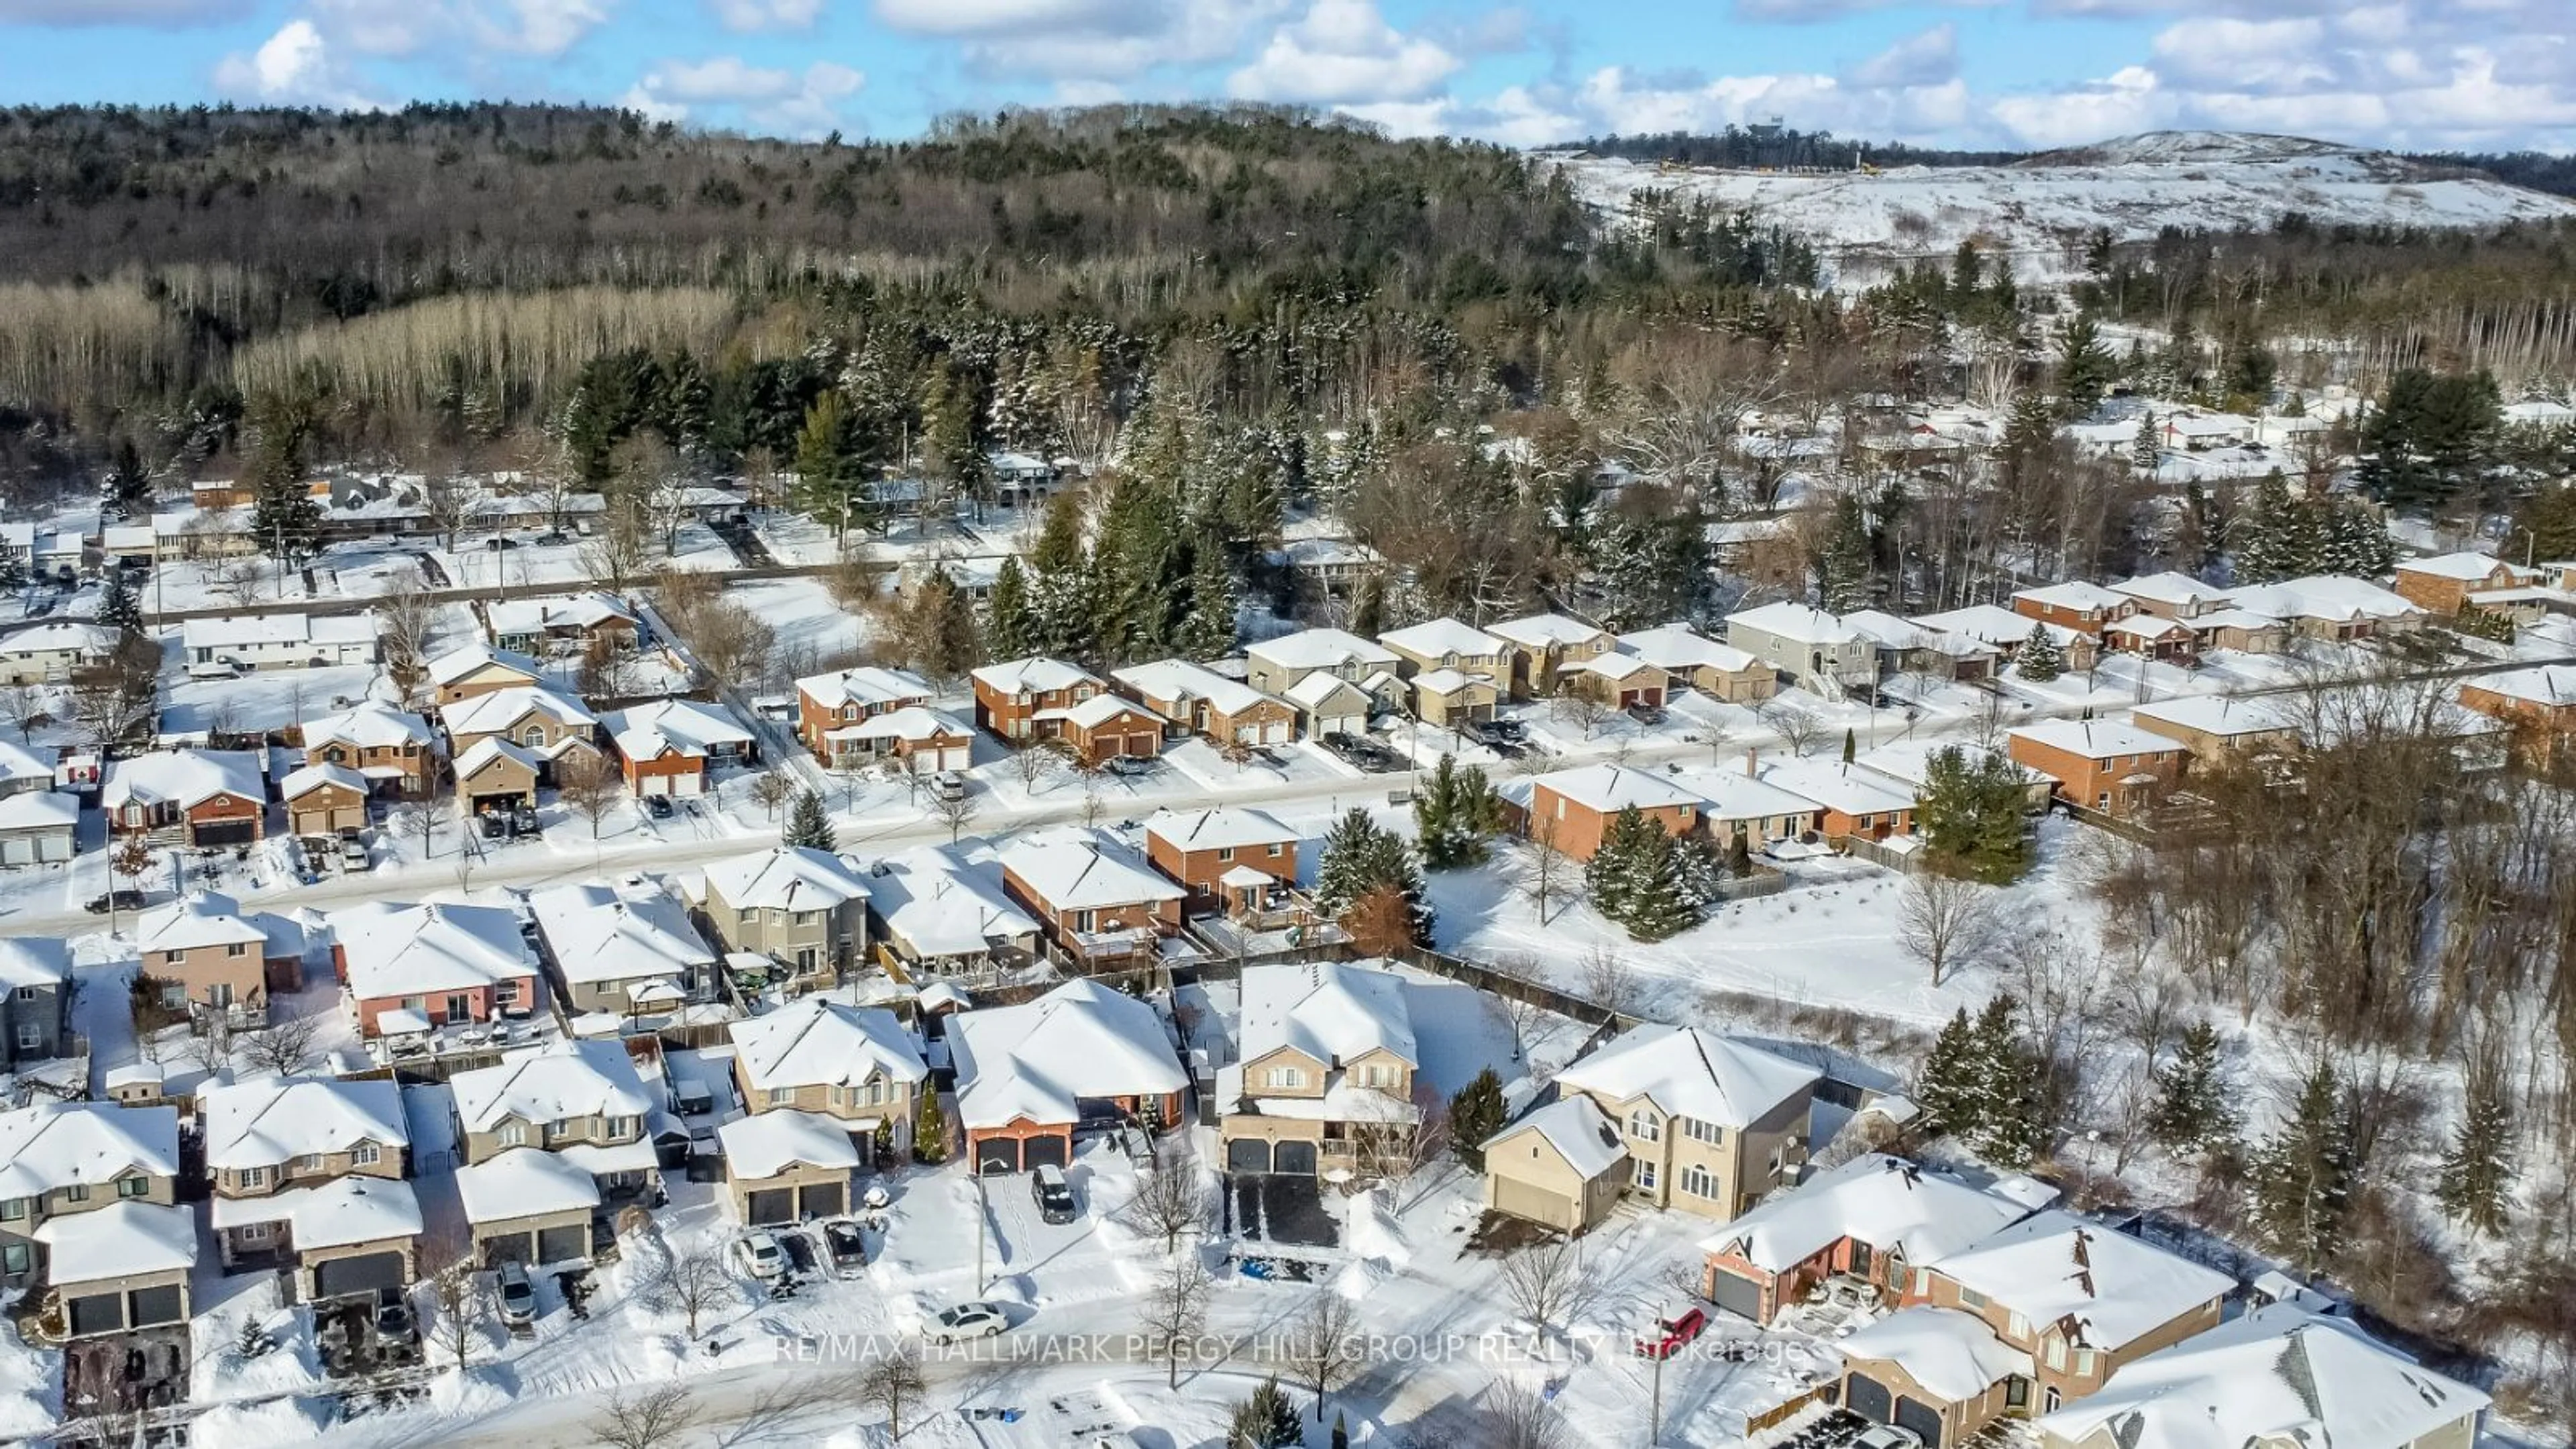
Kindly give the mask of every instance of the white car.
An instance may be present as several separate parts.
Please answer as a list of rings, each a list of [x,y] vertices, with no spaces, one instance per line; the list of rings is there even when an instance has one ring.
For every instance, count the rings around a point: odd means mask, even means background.
[[[755,1278],[765,1280],[777,1278],[787,1270],[787,1260],[783,1249],[774,1234],[764,1230],[756,1230],[737,1239],[733,1245],[733,1251],[741,1267]]]
[[[997,1335],[1009,1329],[1009,1321],[1001,1306],[988,1302],[970,1302],[946,1309],[933,1316],[924,1326],[923,1337],[931,1343],[944,1344]]]
[[[1895,1425],[1880,1425],[1869,1428],[1850,1441],[1850,1449],[1922,1449],[1922,1439],[1911,1430]]]

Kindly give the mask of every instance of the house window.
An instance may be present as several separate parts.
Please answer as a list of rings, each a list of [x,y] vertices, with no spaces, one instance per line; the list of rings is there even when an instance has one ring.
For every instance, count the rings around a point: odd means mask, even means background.
[[[1304,1074],[1301,1068],[1289,1066],[1267,1068],[1264,1079],[1266,1086],[1278,1089],[1302,1089],[1304,1082]]]
[[[1694,1163],[1685,1169],[1678,1184],[1684,1193],[1701,1198],[1714,1198],[1719,1195],[1716,1177],[1702,1164]]]
[[[792,1086],[767,1089],[765,1101],[768,1106],[773,1107],[791,1106],[795,1099],[795,1090]]]
[[[1632,1179],[1635,1187],[1644,1191],[1654,1191],[1657,1185],[1658,1176],[1656,1164],[1643,1159],[1637,1159],[1634,1164]]]
[[[2017,1375],[2009,1377],[2006,1383],[2006,1406],[2012,1408],[2026,1408],[2029,1401],[2029,1381]]]
[[[140,1198],[148,1195],[151,1185],[149,1178],[138,1176],[130,1176],[117,1180],[117,1190],[119,1198]]]
[[[242,1224],[233,1231],[239,1240],[246,1243],[266,1242],[270,1235],[271,1225],[265,1222]]]
[[[1724,1129],[1714,1122],[1693,1118],[1678,1118],[1683,1135],[1692,1140],[1712,1145],[1721,1145],[1724,1139]]]
[[[177,965],[182,963],[184,959],[184,952],[178,951],[164,951],[162,955],[162,962],[166,965]]]
[[[246,943],[234,942],[226,943],[225,954],[228,958],[238,958],[246,954]]]
[[[296,1161],[296,1171],[305,1173],[320,1172],[324,1166],[324,1158],[322,1154],[304,1154]]]
[[[1632,1113],[1628,1126],[1629,1134],[1638,1140],[1652,1142],[1660,1140],[1660,1121],[1650,1108],[1641,1108]]]
[[[1987,1296],[1975,1290],[1962,1286],[1959,1290],[1960,1303],[1963,1308],[1980,1311],[1987,1307],[1989,1302]]]
[[[2064,1371],[2067,1366],[2067,1351],[2065,1342],[2062,1338],[2052,1335],[2046,1342],[2044,1348],[2044,1356],[2047,1367],[2054,1371]]]
[[[381,1150],[376,1143],[362,1141],[352,1149],[352,1161],[354,1166],[363,1167],[377,1165],[381,1159]]]
[[[1235,858],[1235,850],[1231,847],[1220,847],[1217,853],[1220,863],[1232,862]]]
[[[504,1123],[498,1130],[497,1139],[502,1147],[515,1147],[524,1145],[526,1138],[524,1126],[515,1120]]]
[[[42,1025],[34,1023],[20,1023],[16,1029],[16,1046],[19,1051],[24,1052],[39,1049],[43,1045],[44,1035]]]
[[[39,988],[31,986],[22,986],[16,989],[16,1000],[23,1002],[33,1002],[39,996]]]
[[[0,1199],[0,1221],[22,1221],[28,1216],[29,1208],[28,1198],[16,1198]]]
[[[575,1119],[566,1118],[553,1120],[547,1124],[545,1131],[548,1140],[559,1140],[570,1137],[576,1129],[577,1125]]]
[[[2030,1334],[2031,1326],[2026,1316],[2017,1310],[2009,1314],[2007,1328],[2008,1336],[2015,1339],[2026,1339]]]
[[[5,1266],[5,1271],[12,1276],[28,1273],[32,1268],[32,1254],[30,1246],[23,1242],[10,1242],[0,1249],[0,1266]]]
[[[2089,1348],[2077,1348],[2074,1357],[2074,1373],[2078,1376],[2089,1377],[2096,1372],[2096,1351]]]
[[[240,1170],[240,1183],[243,1188],[249,1190],[263,1189],[268,1185],[270,1168],[264,1166],[255,1166]]]
[[[1273,843],[1267,847],[1267,853],[1270,858],[1278,858],[1284,853],[1284,845]]]
[[[68,1203],[86,1203],[90,1197],[90,1188],[85,1184],[74,1183],[63,1190],[64,1200]]]

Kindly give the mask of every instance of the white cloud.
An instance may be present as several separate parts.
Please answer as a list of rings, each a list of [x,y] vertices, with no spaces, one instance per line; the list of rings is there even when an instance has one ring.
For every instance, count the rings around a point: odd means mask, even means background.
[[[812,27],[823,11],[823,0],[706,0],[724,28],[739,32],[804,29]]]
[[[1956,24],[1945,22],[1897,42],[1851,70],[1847,79],[1862,88],[1902,88],[1940,85],[1956,78],[1960,72]]]
[[[1125,81],[1157,69],[1182,69],[1225,61],[1238,56],[1250,36],[1288,12],[1292,0],[876,0],[873,11],[880,22],[902,32],[960,40],[968,69],[980,77],[1017,79],[1033,76],[1065,82]]]
[[[0,24],[25,24],[51,26],[102,26],[129,25],[168,28],[218,25],[238,19],[252,9],[250,0],[0,0]]]
[[[544,57],[561,55],[611,20],[621,0],[310,0],[312,21],[329,40],[372,55],[405,56],[436,48],[460,47],[473,50]]]
[[[1404,34],[1387,23],[1372,0],[1313,0],[1304,17],[1275,31],[1259,55],[1228,78],[1229,93],[1249,99],[1359,105],[1422,100],[1436,92],[1465,62],[1433,41]]]
[[[707,110],[734,112],[748,127],[762,132],[798,136],[820,135],[840,125],[840,106],[865,86],[863,73],[832,61],[817,61],[800,71],[751,65],[737,56],[720,56],[701,61],[665,61],[643,75],[620,102],[657,120],[701,119]]]
[[[288,22],[252,53],[227,55],[216,67],[214,82],[220,92],[250,101],[360,109],[377,105],[355,87],[322,34],[311,21],[299,18]]]

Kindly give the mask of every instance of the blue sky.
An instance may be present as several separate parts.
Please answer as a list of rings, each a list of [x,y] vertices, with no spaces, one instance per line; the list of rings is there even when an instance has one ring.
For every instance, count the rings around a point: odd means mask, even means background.
[[[1406,133],[1449,133],[1530,145],[1608,130],[1704,129],[1771,116],[1848,135],[1979,146],[2055,146],[2175,126],[2280,131],[2376,145],[2576,148],[2576,0],[1530,0],[1502,6],[1437,0],[0,0],[0,102],[386,104],[421,98],[503,97],[621,103],[694,125],[790,135],[913,135],[941,112],[1009,104],[1240,97],[1334,106]]]

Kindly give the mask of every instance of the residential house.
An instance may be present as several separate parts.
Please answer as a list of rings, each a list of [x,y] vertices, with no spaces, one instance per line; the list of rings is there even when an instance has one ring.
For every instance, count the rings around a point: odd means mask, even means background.
[[[410,1134],[399,1085],[390,1080],[348,1080],[286,1076],[209,1086],[197,1099],[204,1128],[205,1164],[213,1186],[210,1223],[226,1272],[255,1267],[291,1270],[300,1300],[318,1302],[407,1286],[416,1278],[423,1214],[408,1177]]]
[[[200,889],[170,903],[142,912],[135,922],[135,949],[141,977],[157,986],[165,1006],[220,1013],[236,1023],[263,1021],[268,999],[301,990],[308,934],[295,919],[266,912],[244,912],[234,897]]]
[[[1828,612],[1793,602],[1778,602],[1730,615],[1725,619],[1728,645],[1750,654],[1799,685],[1828,697],[1840,697],[1847,689],[1874,686],[1877,678],[1875,642]]]
[[[495,649],[483,644],[470,644],[451,649],[427,661],[424,665],[433,689],[434,702],[443,707],[497,691],[534,688],[545,683],[541,665],[532,657],[520,653]]]
[[[31,793],[42,793],[54,790],[60,782],[57,778],[58,759],[62,752],[52,747],[44,747],[41,751],[18,743],[0,741],[0,799]]]
[[[437,733],[423,717],[371,698],[346,711],[302,723],[301,730],[306,763],[346,768],[365,778],[369,795],[414,799],[430,795],[440,783],[446,767],[443,747]]]
[[[463,751],[456,761],[456,788],[469,813],[479,815],[498,810],[535,809],[540,783],[549,768],[547,761],[499,736],[488,736]]]
[[[2135,726],[2112,721],[2050,720],[2016,728],[2007,733],[2007,749],[2013,759],[2058,781],[2058,798],[2079,807],[2117,816],[2140,814],[2176,787],[2184,773],[2189,753],[2183,742]]]
[[[659,886],[637,878],[617,885],[571,884],[533,890],[526,899],[567,1011],[576,1014],[604,1013],[629,1017],[682,1002],[710,1000],[718,988],[718,958],[693,929],[683,903]]]
[[[800,980],[827,982],[866,959],[870,886],[855,866],[843,857],[808,847],[779,846],[763,854],[734,856],[710,863],[704,870],[700,914],[728,951],[762,955],[791,967]]]
[[[1692,787],[1699,797],[1699,816],[1710,840],[1724,846],[1740,833],[1745,835],[1749,851],[1758,851],[1769,844],[1803,837],[1816,829],[1818,808],[1815,801],[1760,779],[1758,752],[1748,752],[1743,772],[1727,771],[1694,776]]]
[[[1221,745],[1276,746],[1293,742],[1297,715],[1293,704],[1186,660],[1168,659],[1115,670],[1113,677],[1124,691],[1176,727]]]
[[[1038,739],[1056,741],[1086,767],[1097,768],[1117,759],[1151,760],[1159,754],[1167,721],[1144,707],[1112,693],[1101,693],[1066,707],[1039,709],[1029,719]]]
[[[70,1007],[73,990],[72,959],[68,942],[60,937],[0,937],[0,1004],[0,1061],[10,1070],[74,1053],[78,1041],[70,1029]]]
[[[2016,591],[2011,597],[2011,610],[2028,619],[2069,628],[2098,638],[2106,626],[2138,611],[2137,601],[2115,590],[2081,580]]]
[[[1621,1128],[1625,1162],[1609,1169],[1630,1195],[1657,1207],[1676,1208],[1722,1221],[1740,1215],[1774,1191],[1795,1180],[1806,1159],[1810,1109],[1819,1072],[1756,1046],[1695,1028],[1655,1025],[1632,1028],[1559,1072],[1558,1096],[1587,1096],[1603,1118]],[[1590,1190],[1570,1195],[1560,1177],[1554,1183],[1558,1219],[1592,1198]],[[1521,1183],[1520,1197],[1544,1204],[1552,1196],[1544,1181]],[[1488,1158],[1487,1172],[1517,1173],[1521,1163]],[[1544,1154],[1528,1161],[1553,1171]]]
[[[1220,1134],[1228,1172],[1315,1175],[1338,1172],[1371,1177],[1405,1175],[1424,1108],[1413,1096],[1421,1057],[1408,1007],[1405,979],[1392,971],[1362,963],[1319,962],[1247,967],[1241,975],[1240,1060],[1219,1072]]]
[[[2225,591],[2178,571],[2165,571],[2156,574],[2141,576],[2111,585],[2110,590],[2128,599],[2135,607],[2135,613],[2161,618],[2189,621],[2201,615],[2226,608]]]
[[[1679,623],[1619,636],[1620,649],[1662,669],[1674,685],[1687,687],[1722,703],[1757,704],[1774,696],[1778,687],[1778,671],[1747,651],[1712,640]]]
[[[993,450],[986,454],[987,473],[1005,502],[1042,499],[1052,493],[1059,478],[1058,466],[1044,459],[1013,451]]]
[[[78,799],[71,794],[42,790],[0,795],[0,868],[69,862],[76,853],[80,809]]]
[[[2134,614],[2110,622],[2101,630],[2104,648],[2112,651],[2133,654],[2161,662],[2189,664],[2196,661],[2201,634],[2193,623],[2140,614]]]
[[[490,640],[497,649],[533,655],[543,653],[581,653],[595,647],[622,653],[635,650],[643,634],[643,624],[637,612],[623,601],[604,591],[594,590],[565,595],[492,601],[484,607]]]
[[[1016,747],[1052,737],[1034,718],[1042,712],[1061,711],[1111,693],[1109,683],[1077,665],[1045,656],[1032,656],[972,670],[970,680],[975,700],[977,726]]]
[[[1352,540],[1309,537],[1288,540],[1279,548],[1268,552],[1267,561],[1284,572],[1309,598],[1327,601],[1352,598],[1366,579],[1383,571],[1385,559],[1373,547]]]
[[[2466,709],[2504,722],[2515,732],[2517,753],[2528,762],[2544,768],[2556,765],[2571,748],[2569,741],[2576,738],[2576,668],[2544,665],[2480,676],[2461,683],[2458,702]]]
[[[624,1046],[613,1039],[557,1040],[535,1051],[510,1055],[500,1065],[457,1073],[450,1081],[465,1164],[484,1164],[515,1148],[540,1148],[558,1155],[592,1175],[606,1205],[651,1196],[660,1186],[658,1157],[647,1130],[654,1103]]]
[[[1858,765],[1820,759],[1792,759],[1763,768],[1761,781],[1815,803],[1815,827],[1827,843],[1840,845],[1854,838],[1879,843],[1912,836],[1916,792],[1902,783]]]
[[[2165,447],[2195,452],[2238,446],[2253,439],[2254,420],[2238,415],[2176,410],[2162,418],[2159,431]]]
[[[278,785],[292,835],[309,837],[325,837],[360,833],[368,824],[369,781],[355,771],[337,764],[306,765],[287,774]]]
[[[2096,667],[2102,647],[2096,634],[2059,624],[2046,623],[1995,605],[1974,605],[1935,614],[1916,616],[1912,622],[1925,628],[1979,640],[2000,650],[2009,660],[2037,634],[2044,634],[2056,648],[2064,671],[2082,673]]]
[[[1078,969],[1095,970],[1126,966],[1156,957],[1162,938],[1178,934],[1187,891],[1151,869],[1140,855],[1105,831],[1079,829],[1025,834],[1012,838],[997,852],[1006,893],[1041,922],[1048,941]]]
[[[1832,1277],[1864,1284],[1890,1304],[1915,1288],[1921,1272],[1930,1271],[2044,1204],[1984,1189],[1895,1157],[1869,1153],[1845,1162],[1753,1208],[1700,1244],[1706,1255],[1701,1296],[1742,1317],[1764,1325]]]
[[[1558,675],[1561,690],[1582,694],[1614,708],[1659,710],[1666,705],[1670,689],[1670,677],[1663,669],[1631,653],[1606,653],[1591,657]]]
[[[801,997],[771,1013],[730,1023],[734,1069],[742,1100],[753,1114],[788,1112],[817,1115],[835,1123],[844,1136],[878,1136],[896,1153],[909,1153],[918,1092],[930,1089],[928,1068],[916,1037],[887,1009],[849,1005],[818,994]]]
[[[1267,910],[1275,897],[1296,884],[1300,834],[1258,808],[1215,807],[1155,813],[1144,825],[1147,859],[1157,870],[1189,891],[1186,907],[1192,913]]]
[[[2202,695],[2181,697],[2136,706],[2130,713],[2133,725],[2185,745],[2196,766],[2223,767],[2233,763],[2276,765],[2299,751],[2303,733],[2297,713],[2272,696],[2241,698]]]
[[[99,800],[114,834],[146,833],[198,848],[247,845],[263,838],[267,791],[263,756],[258,752],[184,749],[155,751],[109,764]]]
[[[1525,699],[1558,693],[1565,673],[1614,652],[1616,639],[1608,630],[1559,614],[1549,613],[1528,616],[1491,625],[1484,631],[1505,644],[1503,671],[1498,677],[1513,697]]]
[[[1502,699],[1501,686],[1489,675],[1444,668],[1416,674],[1411,681],[1413,715],[1424,724],[1449,728],[1494,719]]]
[[[1909,737],[1866,749],[1857,755],[1854,763],[1907,789],[1918,803],[1928,786],[1933,762],[1940,755],[1956,750],[1967,764],[1977,764],[1989,757],[2002,757],[2019,773],[2025,784],[2024,808],[2033,815],[2045,810],[2055,790],[2055,781],[2044,773],[2013,762],[2004,750],[1969,740]]]
[[[682,699],[666,699],[607,713],[598,722],[614,747],[627,788],[636,795],[695,796],[705,791],[711,769],[742,764],[757,756],[755,737],[721,707]]]
[[[856,723],[837,726],[825,732],[821,759],[829,769],[851,769],[883,760],[913,775],[965,770],[971,763],[973,733],[968,726],[945,712],[919,706],[908,706],[865,717]]]
[[[965,860],[951,847],[927,846],[881,858],[871,868],[868,881],[870,930],[914,974],[978,976],[1025,965],[1039,957],[1042,930],[1039,921],[1011,901],[1000,866],[988,860]]]
[[[742,1117],[723,1123],[717,1129],[729,1197],[736,1220],[748,1226],[786,1226],[847,1211],[851,1178],[874,1154],[862,1152],[852,1124],[819,1112],[785,1109]]]
[[[511,910],[450,901],[414,904],[368,901],[332,913],[333,961],[364,1037],[417,1037],[447,1025],[529,1016],[540,1007],[540,966]]]
[[[2194,631],[2199,652],[2222,649],[2248,653],[2277,654],[2287,649],[2291,633],[2289,623],[2278,618],[2246,609],[2224,608],[2195,613],[2188,621]]]
[[[2409,634],[2421,628],[2427,611],[2401,596],[2364,580],[2332,575],[2318,575],[2231,590],[2228,597],[2231,607],[2284,620],[2295,637],[2341,642]]]
[[[1843,624],[1867,637],[1874,652],[1874,677],[1913,674],[1973,684],[1991,677],[1999,665],[2001,651],[1997,647],[1962,633],[1936,630],[1879,610],[1864,608],[1841,616]]]
[[[2472,595],[2519,588],[2535,584],[2544,577],[2540,570],[2515,566],[2483,553],[2458,552],[2400,561],[2394,569],[2393,592],[2429,613],[2445,617],[2457,616],[2470,604]]]
[[[1446,672],[1483,677],[1499,689],[1509,677],[1508,657],[1511,647],[1495,636],[1445,617],[1382,634],[1378,642],[1396,656],[1396,674],[1407,681],[1425,673]]]
[[[183,660],[189,667],[226,666],[242,671],[369,664],[376,660],[378,626],[372,614],[314,616],[302,613],[240,613],[186,619],[182,625]]]
[[[114,651],[120,639],[116,629],[84,622],[55,620],[16,630],[0,638],[0,684],[63,684],[91,666],[105,661]]]
[[[598,1182],[590,1172],[566,1158],[537,1147],[517,1147],[457,1168],[453,1178],[466,1220],[475,1262],[491,1268],[509,1261],[531,1266],[587,1259],[592,1246],[592,1223],[602,1204]]]
[[[1486,1168],[1481,1189],[1485,1208],[1569,1234],[1582,1233],[1606,1218],[1627,1186],[1625,1142],[1620,1127],[1602,1114],[1589,1095],[1568,1094],[1521,1116],[1480,1145]]]
[[[926,680],[910,672],[874,666],[865,666],[797,680],[798,736],[818,756],[829,754],[826,738],[828,731],[902,708],[928,706],[934,691]]]
[[[189,1279],[199,1246],[195,1213],[175,1201],[180,1162],[177,1113],[169,1106],[125,1107],[99,1102],[46,1102],[0,1114],[0,1276],[13,1291],[38,1281],[48,1285],[67,1337],[82,1338],[152,1327],[185,1327],[190,1316]]]
[[[1311,628],[1250,644],[1246,650],[1249,684],[1263,692],[1284,696],[1309,677],[1321,673],[1358,686],[1374,674],[1399,672],[1402,662],[1394,649],[1337,628]]]
[[[1577,861],[1588,861],[1596,853],[1613,819],[1624,809],[1632,808],[1679,840],[1701,830],[1703,801],[1699,794],[1664,775],[1617,764],[1604,763],[1569,768],[1507,783],[1501,788],[1507,810],[1517,814],[1524,834]]]
[[[1282,695],[1296,710],[1298,726],[1309,739],[1323,739],[1338,735],[1356,736],[1365,733],[1377,701],[1360,685],[1323,670],[1314,670],[1290,685]]]
[[[452,748],[458,759],[461,786],[464,760],[478,743],[491,738],[504,741],[527,753],[537,764],[540,785],[554,783],[558,771],[569,758],[598,758],[597,718],[577,697],[546,687],[522,686],[490,690],[449,706],[442,712]]]
[[[1069,1164],[1076,1128],[1094,1121],[1136,1119],[1153,1129],[1182,1123],[1188,1078],[1167,1028],[1151,1004],[1093,981],[1075,980],[1021,1005],[959,1012],[949,1020],[946,1036],[955,1067],[958,1110],[971,1169],[979,1173]]]
[[[2489,1396],[2379,1344],[2347,1319],[2319,1315],[2295,1303],[2260,1305],[2236,1319],[2124,1364],[2100,1390],[2040,1418],[2032,1427],[2043,1449],[2290,1449],[2329,1444],[2334,1449],[2474,1449]]]

